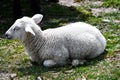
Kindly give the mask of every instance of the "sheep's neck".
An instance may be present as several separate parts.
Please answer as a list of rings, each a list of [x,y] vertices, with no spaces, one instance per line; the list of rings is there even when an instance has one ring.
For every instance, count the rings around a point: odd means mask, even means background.
[[[25,40],[24,45],[28,52],[28,54],[32,55],[36,55],[39,51],[42,46],[43,46],[45,41],[44,42],[44,38],[43,38],[41,33],[37,33],[35,36],[28,34]]]

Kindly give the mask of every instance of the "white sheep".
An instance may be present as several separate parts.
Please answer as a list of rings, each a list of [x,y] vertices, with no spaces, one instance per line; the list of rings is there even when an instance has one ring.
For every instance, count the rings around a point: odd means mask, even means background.
[[[96,57],[103,53],[106,46],[106,40],[99,30],[91,25],[81,22],[72,23],[68,25],[61,27],[52,29],[48,29],[43,31],[41,29],[37,24],[42,20],[43,16],[44,15],[38,14],[37,14],[32,17],[33,18],[28,17],[24,17],[20,19],[17,19],[15,22],[6,33],[6,37],[9,39],[19,39],[25,47],[26,51],[30,57],[30,60],[37,63],[42,64],[47,67],[51,67],[59,65],[60,66],[64,65],[68,63],[68,59],[70,59],[73,66],[76,66],[81,64],[87,59],[95,58]]]

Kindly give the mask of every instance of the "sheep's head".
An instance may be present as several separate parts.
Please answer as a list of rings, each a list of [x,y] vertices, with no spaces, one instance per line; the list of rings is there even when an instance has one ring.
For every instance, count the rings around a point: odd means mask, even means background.
[[[28,17],[24,17],[20,19],[17,19],[15,22],[8,30],[5,34],[5,35],[7,38],[8,39],[17,39],[24,40],[25,37],[27,33],[29,33],[34,36],[35,36],[35,33],[33,29],[35,27],[39,29],[37,25],[39,22],[40,24],[41,19],[42,21],[43,15],[39,14],[37,14],[32,17],[33,18]]]

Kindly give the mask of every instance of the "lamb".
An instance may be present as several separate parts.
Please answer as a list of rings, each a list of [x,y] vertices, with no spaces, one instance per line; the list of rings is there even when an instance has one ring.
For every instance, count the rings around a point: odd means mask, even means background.
[[[41,14],[37,14],[32,17],[33,18],[28,17],[24,17],[20,19],[17,19],[15,22],[5,34],[8,39],[17,39],[21,41],[21,42],[25,47],[26,52],[27,52],[30,57],[30,60],[33,62],[37,62],[38,64],[42,64],[46,67],[62,66],[68,64],[68,59],[70,59],[70,64],[71,62],[72,66],[77,66],[84,63],[86,60],[87,59],[91,59],[96,57],[103,53],[105,49],[106,45],[106,40],[99,30],[91,25],[86,23],[80,22],[78,22],[72,23],[62,27],[50,29],[42,30],[41,29],[37,24],[40,23],[43,17],[43,15]]]

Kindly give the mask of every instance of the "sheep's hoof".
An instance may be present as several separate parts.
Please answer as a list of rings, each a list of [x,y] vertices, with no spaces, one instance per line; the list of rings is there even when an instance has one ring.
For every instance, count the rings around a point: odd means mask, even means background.
[[[72,66],[75,66],[82,65],[87,61],[85,60],[80,60],[76,59],[72,61]]]
[[[30,63],[33,65],[38,66],[39,64],[37,62],[30,60]]]
[[[79,60],[75,59],[77,60],[73,60],[72,62],[72,66],[78,66],[79,64]]]
[[[57,63],[52,60],[45,60],[43,63],[44,66],[47,67],[54,67],[56,64]]]

